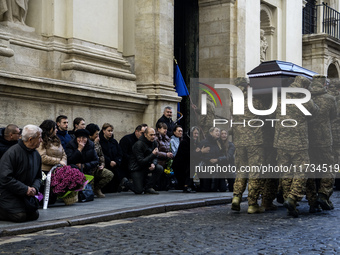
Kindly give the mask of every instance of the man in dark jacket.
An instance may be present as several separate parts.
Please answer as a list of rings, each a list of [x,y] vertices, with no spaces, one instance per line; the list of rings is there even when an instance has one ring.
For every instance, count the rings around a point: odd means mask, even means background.
[[[176,124],[172,119],[172,107],[168,106],[167,105],[164,109],[163,116],[157,121],[156,125],[156,127],[158,123],[162,122],[166,124],[168,128],[167,129],[167,136],[170,138],[172,136],[173,132],[173,130]]]
[[[134,133],[126,135],[120,140],[119,145],[123,153],[123,157],[121,165],[122,172],[124,173],[124,177],[130,178],[130,172],[128,167],[130,159],[132,152],[132,148],[133,146],[144,133],[146,128],[147,128],[147,124],[142,124],[137,126]]]
[[[86,174],[93,174],[97,167],[99,163],[99,159],[96,153],[94,148],[94,144],[89,138],[89,132],[85,129],[80,129],[75,132],[75,138],[70,141],[66,146],[65,152],[67,155],[67,162],[71,165],[75,165]]]
[[[56,120],[57,128],[57,135],[59,138],[64,149],[65,150],[66,150],[66,146],[72,139],[70,135],[68,133],[68,117],[64,115],[59,115]]]
[[[0,175],[0,220],[7,220],[17,222],[21,222],[38,219],[39,216],[38,207],[34,207],[35,196],[39,192],[42,177],[41,164],[41,159],[40,155],[36,150],[42,141],[41,134],[42,130],[38,127],[34,125],[28,125],[23,128],[22,136],[22,140],[19,140],[18,144],[14,145],[6,151],[0,161],[1,168]],[[33,201],[33,206],[28,206],[28,201]]]
[[[129,167],[131,171],[131,177],[133,181],[133,185],[127,182],[123,185],[130,187],[129,188],[137,194],[140,194],[144,191],[145,194],[160,194],[154,190],[153,187],[159,180],[160,176],[163,171],[163,167],[157,164],[157,158],[158,152],[157,143],[155,140],[155,130],[152,128],[146,128],[144,136],[140,137],[138,141],[133,145],[131,158]]]
[[[19,127],[13,124],[9,124],[8,126],[1,131],[0,142],[0,160],[2,156],[11,146],[16,145],[18,141],[20,136],[20,132]]]

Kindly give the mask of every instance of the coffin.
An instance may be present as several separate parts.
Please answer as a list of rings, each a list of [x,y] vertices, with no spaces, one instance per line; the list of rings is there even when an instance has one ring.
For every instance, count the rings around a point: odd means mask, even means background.
[[[272,87],[288,87],[296,76],[300,75],[312,79],[313,75],[318,75],[318,73],[312,71],[292,63],[281,61],[275,60],[273,61],[269,61],[263,62],[258,66],[249,72],[247,74],[250,81],[250,85],[253,89],[254,96],[255,95],[267,94],[272,93]]]

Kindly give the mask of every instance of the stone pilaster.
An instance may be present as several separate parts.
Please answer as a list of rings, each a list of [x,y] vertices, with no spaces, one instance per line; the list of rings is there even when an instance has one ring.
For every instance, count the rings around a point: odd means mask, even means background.
[[[159,117],[162,115],[164,106],[168,105],[176,107],[176,104],[180,99],[175,91],[173,81],[173,55],[174,41],[173,37],[174,33],[174,0],[155,1],[157,0],[137,0],[135,3],[135,70],[137,86],[137,91],[147,95],[150,100],[150,103],[144,115],[144,121],[150,125],[153,126]]]
[[[235,1],[229,0],[200,0],[199,3],[199,49],[199,73],[201,78],[225,78],[234,77],[235,70],[236,52],[236,46],[237,40],[234,27],[235,23]]]

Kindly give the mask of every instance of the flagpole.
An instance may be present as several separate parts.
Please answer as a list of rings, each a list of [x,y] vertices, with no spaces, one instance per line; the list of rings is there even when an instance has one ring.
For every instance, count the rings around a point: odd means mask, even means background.
[[[202,129],[199,124],[199,118],[197,112],[196,113],[197,106],[194,104],[190,95],[190,92],[189,94],[189,101],[190,99],[191,106],[193,109],[195,114],[196,120],[200,129],[202,133],[204,138],[205,138],[205,134],[204,134]],[[174,61],[177,66],[178,66],[178,63],[176,59],[175,60],[175,56],[173,56]]]

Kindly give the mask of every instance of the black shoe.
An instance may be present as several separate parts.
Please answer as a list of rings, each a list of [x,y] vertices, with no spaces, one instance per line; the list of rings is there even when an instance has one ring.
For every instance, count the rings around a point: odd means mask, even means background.
[[[125,183],[129,181],[128,180],[126,177],[123,177],[120,183],[120,185],[122,188],[126,186]]]
[[[323,210],[331,210],[331,207],[329,203],[328,202],[327,196],[325,194],[319,193],[318,196],[317,201],[319,205],[320,205]]]
[[[145,189],[144,194],[152,194],[157,195],[160,193],[156,191],[152,188],[150,188],[146,190]]]
[[[183,192],[184,193],[195,193],[197,192],[193,190],[189,187],[184,187]]]
[[[320,205],[315,205],[317,206],[313,205],[311,207],[310,205],[309,213],[314,213],[321,212],[322,211]]]

